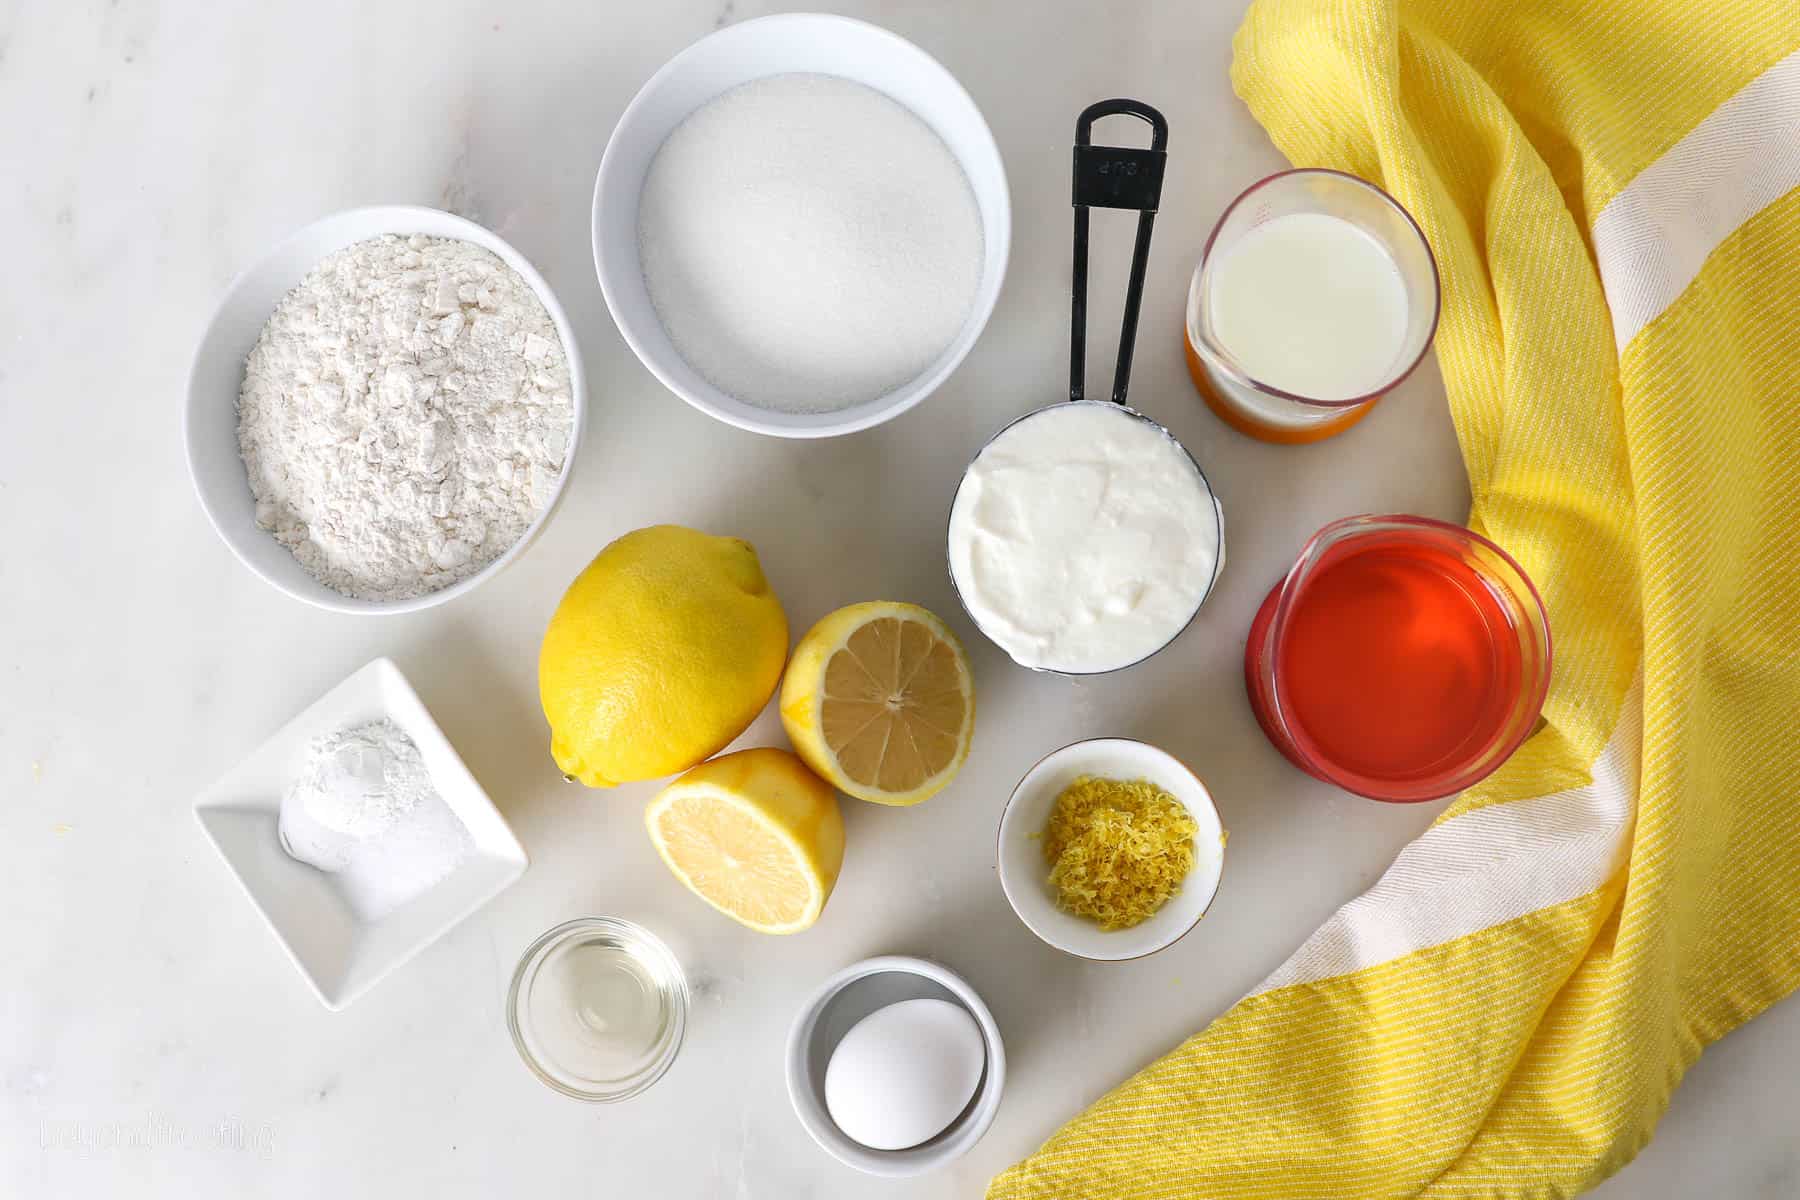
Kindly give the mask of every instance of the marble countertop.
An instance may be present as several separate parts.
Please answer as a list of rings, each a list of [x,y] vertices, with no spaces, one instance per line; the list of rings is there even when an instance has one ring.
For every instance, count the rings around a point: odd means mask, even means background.
[[[994,127],[1014,189],[1015,241],[1009,280],[985,337],[940,393],[886,427],[826,443],[777,442],[715,423],[664,392],[615,334],[592,273],[587,220],[594,170],[616,115],[658,64],[712,27],[766,11],[743,2],[189,5],[24,4],[0,16],[0,221],[9,249],[0,316],[0,834],[8,879],[0,912],[0,1195],[482,1196],[521,1190],[674,1197],[968,1196],[1108,1088],[1219,1014],[1377,873],[1437,807],[1380,807],[1301,777],[1263,741],[1242,698],[1239,658],[1252,609],[1310,531],[1339,514],[1396,509],[1459,518],[1468,500],[1437,374],[1428,366],[1351,433],[1315,448],[1263,447],[1228,431],[1199,404],[1183,370],[1177,332],[1187,275],[1215,215],[1245,183],[1284,164],[1230,92],[1226,70],[1240,3],[847,4],[937,55],[968,87]],[[363,620],[305,609],[248,575],[210,531],[186,481],[178,417],[190,352],[231,275],[292,229],[328,211],[379,201],[440,205],[490,225],[537,263],[570,311],[589,369],[592,428],[560,514],[521,562],[472,596],[416,616]],[[950,619],[972,648],[982,707],[976,750],[954,788],[915,811],[846,803],[849,851],[825,919],[803,937],[763,939],[714,914],[668,876],[641,832],[646,785],[593,794],[558,779],[534,693],[536,643],[561,590],[603,543],[657,520],[686,523],[751,539],[798,629],[839,604],[876,597],[914,599]],[[1195,451],[1224,502],[1232,558],[1219,592],[1176,646],[1131,673],[1075,684],[1013,669],[963,618],[942,568],[942,519],[963,464],[995,427],[1063,390],[1068,276],[1067,144],[1080,106],[1119,93],[1159,105],[1174,131],[1131,395]],[[528,847],[534,864],[518,884],[342,1014],[319,1007],[197,831],[191,798],[291,715],[371,657],[396,658]],[[1133,964],[1088,965],[1047,950],[1014,919],[993,876],[992,837],[1001,802],[1022,771],[1049,748],[1097,733],[1149,739],[1201,767],[1233,836],[1224,889],[1202,928],[1167,952]],[[783,1094],[781,1044],[796,1005],[822,977],[852,960],[883,952],[929,954],[964,974],[991,1004],[1009,1044],[1010,1078],[996,1125],[970,1156],[935,1176],[878,1185],[835,1163],[806,1138]],[[518,1061],[503,1024],[504,991],[518,953],[543,928],[587,912],[623,915],[656,929],[684,961],[696,992],[689,1040],[669,1076],[629,1104],[589,1108],[545,1089]],[[1789,1002],[1729,1039],[1695,1069],[1653,1146],[1601,1195],[1606,1200],[1789,1197],[1800,1191],[1791,1115],[1800,1099],[1800,1007]],[[1094,374],[1106,371],[1131,231],[1127,219],[1096,221]],[[773,711],[743,741],[780,744]]]

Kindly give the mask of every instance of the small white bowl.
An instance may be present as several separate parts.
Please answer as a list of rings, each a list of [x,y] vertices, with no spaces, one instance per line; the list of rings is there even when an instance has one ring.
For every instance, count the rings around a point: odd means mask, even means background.
[[[191,366],[183,423],[188,466],[199,500],[213,527],[235,556],[255,574],[292,597],[323,609],[356,614],[398,614],[432,607],[473,590],[522,554],[550,519],[566,489],[586,423],[586,388],[579,348],[567,316],[546,281],[516,249],[483,226],[446,212],[419,206],[373,206],[339,212],[301,228],[237,277],[224,295],[199,344]],[[239,451],[237,406],[246,358],[279,301],[324,257],[351,244],[387,234],[420,235],[465,240],[489,250],[526,280],[544,306],[558,331],[569,367],[573,418],[563,468],[548,504],[514,545],[472,577],[428,594],[407,600],[375,601],[347,597],[315,579],[271,533],[256,526],[254,500]]]
[[[592,236],[596,270],[611,316],[633,352],[668,389],[699,410],[739,428],[775,436],[798,438],[831,437],[878,425],[911,408],[937,388],[961,362],[980,335],[997,301],[1007,264],[1010,242],[1010,199],[1003,163],[989,128],[971,97],[944,67],[912,43],[880,27],[834,14],[790,13],[748,20],[706,36],[671,59],[643,86],[616,124],[598,170],[592,212]],[[687,116],[723,92],[757,79],[787,73],[817,73],[848,79],[878,90],[911,110],[942,138],[967,175],[981,213],[985,247],[982,275],[970,315],[957,339],[916,379],[882,397],[838,411],[789,414],[753,406],[714,387],[684,360],[667,336],[647,292],[638,251],[638,205],[645,176],[662,143]]]
[[[1096,961],[1120,961],[1144,957],[1175,943],[1201,920],[1216,894],[1222,871],[1225,835],[1206,785],[1177,759],[1156,747],[1131,739],[1107,738],[1075,742],[1048,755],[1025,774],[1007,802],[1000,823],[996,861],[1002,887],[1012,908],[1029,929],[1048,945],[1071,955]],[[1109,931],[1057,907],[1039,837],[1061,792],[1082,774],[1129,780],[1144,779],[1164,789],[1188,809],[1198,828],[1194,836],[1195,865],[1178,892],[1149,919],[1131,928]]]
[[[917,1175],[942,1166],[966,1153],[987,1131],[997,1112],[1005,1082],[1005,1054],[1000,1032],[987,1006],[964,979],[936,962],[905,956],[882,956],[855,963],[825,980],[802,1008],[791,1029],[786,1050],[787,1085],[791,1102],[804,1128],[823,1149],[847,1165],[873,1175],[896,1178]],[[894,1003],[921,998],[941,999],[959,1005],[973,1017],[980,1029],[985,1053],[984,1071],[973,1098],[956,1120],[943,1132],[919,1146],[893,1151],[874,1150],[853,1140],[836,1127],[825,1105],[824,1083],[827,1066],[840,1040],[863,1018]]]
[[[338,1011],[517,880],[529,863],[524,849],[394,663],[382,657],[362,668],[282,727],[247,758],[198,797],[194,809],[202,829],[304,978],[327,1009]],[[371,922],[358,917],[327,874],[292,858],[282,848],[278,832],[281,798],[313,738],[386,717],[414,741],[442,798],[469,833],[475,849],[452,872],[421,895]]]

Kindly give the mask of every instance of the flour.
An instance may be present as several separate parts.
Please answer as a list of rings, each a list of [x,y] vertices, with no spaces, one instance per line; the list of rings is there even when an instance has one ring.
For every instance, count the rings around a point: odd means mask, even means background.
[[[546,505],[561,473],[573,422],[572,391],[566,356],[556,328],[528,283],[488,250],[460,240],[390,235],[354,244],[327,257],[280,301],[247,358],[239,402],[239,440],[260,527],[271,531],[310,574],[343,595],[376,601],[418,597],[470,577],[514,545]]]
[[[638,225],[640,258],[650,299],[677,352],[714,386],[749,404],[784,412],[827,411],[871,401],[911,381],[930,367],[961,334],[976,298],[984,263],[983,229],[974,191],[950,149],[922,119],[881,92],[838,77],[786,73],[742,85],[701,106],[671,133],[651,163],[640,195]]]

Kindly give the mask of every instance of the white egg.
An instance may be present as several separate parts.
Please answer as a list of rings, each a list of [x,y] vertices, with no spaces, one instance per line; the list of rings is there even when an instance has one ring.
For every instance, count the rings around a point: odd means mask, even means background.
[[[866,1016],[846,1033],[828,1061],[824,1088],[827,1111],[841,1131],[860,1144],[876,1150],[901,1150],[927,1142],[952,1124],[974,1095],[984,1070],[985,1054],[981,1032],[973,1017],[962,1007],[940,999],[915,999],[892,1004]]]

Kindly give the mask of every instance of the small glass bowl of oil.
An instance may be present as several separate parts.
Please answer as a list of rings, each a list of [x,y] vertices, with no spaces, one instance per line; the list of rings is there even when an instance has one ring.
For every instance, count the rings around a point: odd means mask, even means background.
[[[638,925],[612,917],[592,917],[571,920],[544,933],[525,951],[514,974],[508,1000],[508,1027],[525,1064],[549,1086],[576,1099],[598,1102],[620,1101],[647,1089],[670,1067],[683,1041],[689,1000],[686,979],[678,962],[663,942]]]

